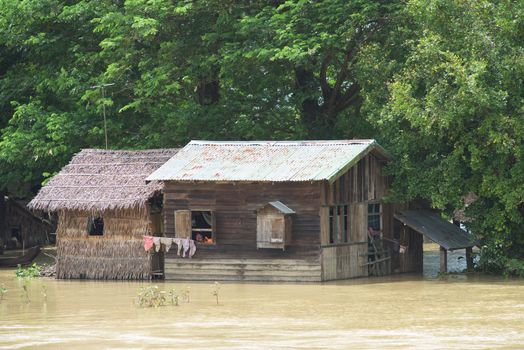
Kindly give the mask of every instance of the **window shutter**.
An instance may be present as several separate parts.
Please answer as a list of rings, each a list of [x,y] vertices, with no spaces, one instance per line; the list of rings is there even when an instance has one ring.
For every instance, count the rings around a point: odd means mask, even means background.
[[[329,207],[321,207],[320,210],[320,237],[321,243],[322,245],[326,245],[330,243],[329,240],[329,234],[330,236],[329,227],[329,219],[330,221],[329,212]]]
[[[354,203],[350,205],[350,240],[352,242],[367,242],[367,226],[368,222],[367,207],[367,203]]]
[[[180,238],[184,238],[191,237],[191,230],[192,226],[191,215],[191,210],[175,210],[175,237]]]

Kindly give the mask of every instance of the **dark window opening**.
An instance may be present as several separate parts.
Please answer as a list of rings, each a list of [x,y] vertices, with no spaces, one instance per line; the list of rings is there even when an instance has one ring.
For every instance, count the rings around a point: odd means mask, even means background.
[[[21,231],[19,227],[14,227],[16,228],[11,228],[11,238],[15,238],[18,242],[22,242]]]
[[[103,218],[99,217],[89,217],[88,222],[88,234],[91,236],[99,236],[103,235],[104,231],[104,223]]]
[[[191,233],[192,237],[191,238],[197,242],[203,244],[215,244],[216,240],[215,238],[214,219],[214,213],[210,211],[191,211],[192,226]]]
[[[348,205],[340,205],[336,206],[329,207],[329,243],[332,244],[341,243],[345,243],[349,242],[348,217]]]
[[[374,231],[380,232],[382,228],[381,227],[381,211],[380,204],[378,203],[370,203],[372,204],[368,204],[368,228],[370,228]]]

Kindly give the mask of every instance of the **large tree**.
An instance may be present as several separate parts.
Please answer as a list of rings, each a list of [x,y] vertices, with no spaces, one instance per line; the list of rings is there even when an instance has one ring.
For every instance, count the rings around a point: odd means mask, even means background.
[[[376,91],[384,91],[383,86],[368,86],[370,93],[367,107],[368,117],[379,120],[382,141],[396,157],[389,171],[395,176],[394,197],[406,200],[417,198],[429,199],[434,207],[445,210],[451,215],[454,209],[462,207],[465,194],[473,193],[478,197],[465,213],[472,219],[467,225],[484,238],[488,248],[510,257],[524,257],[524,46],[524,3],[520,1],[471,1],[409,0],[404,14],[410,31],[417,34],[405,43],[408,52],[398,70],[392,69],[387,94],[377,94]],[[377,65],[388,61],[375,55]]]
[[[373,136],[372,125],[360,113],[362,79],[371,79],[368,73],[372,70],[361,57],[367,46],[387,44],[398,9],[395,1],[270,1],[208,0],[204,1],[140,0],[112,1],[0,0],[0,48],[2,61],[0,103],[2,136],[0,140],[0,179],[13,190],[27,189],[22,184],[38,185],[44,175],[55,173],[81,147],[104,147],[103,111],[107,116],[107,128],[110,148],[174,147],[196,138],[225,139],[272,139],[358,137]],[[109,84],[104,90],[90,87]]]

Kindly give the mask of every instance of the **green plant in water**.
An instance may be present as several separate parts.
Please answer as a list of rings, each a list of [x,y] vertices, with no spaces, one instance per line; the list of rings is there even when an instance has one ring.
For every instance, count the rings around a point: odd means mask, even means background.
[[[171,289],[169,292],[169,298],[171,303],[172,304],[170,305],[179,306],[179,296],[175,289]]]
[[[6,294],[8,290],[6,289],[4,284],[3,283],[0,287],[0,303],[3,299],[5,294]]]
[[[214,284],[214,286],[212,294],[216,299],[216,304],[219,305],[219,297],[220,285],[219,283],[215,281]]]
[[[183,290],[182,295],[181,295],[183,300],[187,303],[191,302],[190,301],[190,288],[189,286],[185,286]]]
[[[24,268],[19,264],[16,269],[15,273],[18,278],[31,278],[40,277],[42,266],[39,265],[35,263],[32,264],[32,265],[26,268]]]
[[[42,285],[41,288],[41,292],[44,299],[44,302],[47,302],[47,287],[46,285]]]
[[[139,291],[137,299],[137,304],[141,307],[155,307],[164,306],[166,301],[166,292],[159,290],[159,286],[153,285],[155,286],[142,287]]]
[[[26,302],[28,303],[32,302],[31,301],[29,297],[29,287],[30,283],[29,279],[25,278],[23,280],[22,288],[23,294],[22,292],[22,297],[25,298]]]

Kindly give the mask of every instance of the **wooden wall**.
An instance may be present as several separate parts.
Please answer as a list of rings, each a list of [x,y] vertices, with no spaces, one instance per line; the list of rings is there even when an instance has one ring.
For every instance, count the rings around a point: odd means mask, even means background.
[[[384,161],[377,158],[372,152],[362,159],[334,182],[330,184],[327,181],[322,184],[321,201],[322,205],[348,204],[358,202],[363,202],[379,200],[386,194],[389,186],[389,179],[382,175]]]
[[[186,209],[193,210],[210,210],[215,212],[216,228],[216,245],[199,245],[194,258],[219,257],[242,257],[251,258],[269,256],[281,258],[305,258],[318,259],[320,241],[319,234],[320,229],[319,208],[320,187],[318,183],[303,182],[295,183],[239,183],[235,184],[221,183],[186,183],[166,182],[164,192],[164,224],[166,237],[175,237],[174,211]],[[257,249],[256,237],[257,225],[257,215],[256,211],[271,201],[279,200],[296,212],[292,217],[292,230],[290,246],[286,251],[271,249]],[[174,257],[173,252],[167,254]]]
[[[52,226],[33,214],[24,206],[9,198],[6,202],[6,209],[5,213],[6,221],[6,238],[11,237],[11,229],[19,229],[22,238],[26,247],[37,245],[43,245],[49,241],[49,234],[54,231]]]
[[[420,235],[415,232],[408,230],[401,235],[398,231],[395,238],[395,230],[394,213],[407,208],[407,204],[385,203],[382,199],[387,193],[390,183],[389,178],[382,175],[385,162],[372,153],[370,153],[331,184],[326,181],[321,184],[321,206],[320,211],[322,255],[322,268],[323,280],[338,279],[367,276],[367,268],[360,266],[367,261],[367,253],[368,203],[381,202],[382,218],[382,233],[385,238],[400,240],[401,244],[409,246],[407,254],[392,254],[392,272],[407,272],[420,271],[422,264],[422,248]],[[349,210],[348,225],[350,242],[342,244],[329,244],[329,207],[335,205],[348,205]]]
[[[210,210],[215,212],[216,226],[216,245],[199,245],[194,259],[221,258],[282,258],[305,259],[319,262],[322,266],[322,280],[339,279],[367,276],[369,271],[363,266],[367,261],[367,228],[368,224],[367,209],[370,202],[382,202],[382,229],[385,237],[392,238],[394,225],[393,214],[404,207],[400,205],[383,203],[382,199],[386,195],[390,180],[382,175],[384,161],[371,152],[331,184],[327,182],[275,183],[198,183],[166,182],[164,192],[164,227],[166,236],[175,237],[174,210]],[[292,232],[290,245],[285,251],[274,249],[257,249],[257,216],[256,211],[271,201],[279,200],[296,212],[292,217]],[[349,226],[351,242],[333,245],[329,241],[329,207],[335,205],[348,205],[349,213]],[[422,265],[422,247],[418,245],[417,237],[410,235],[407,239],[412,246],[407,256],[396,258],[396,272],[412,271],[414,266]],[[173,260],[177,254],[171,251],[166,255]]]

